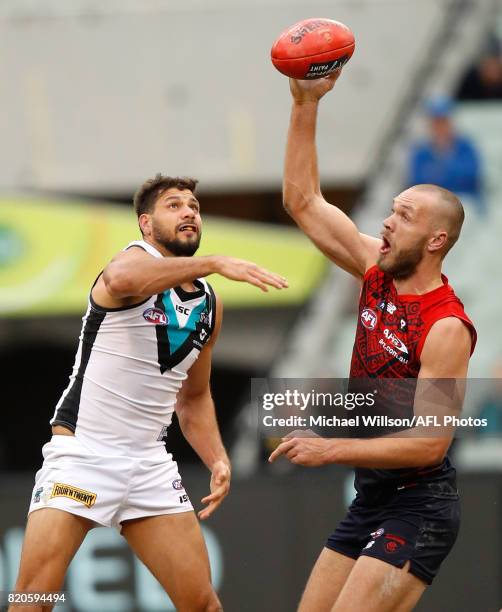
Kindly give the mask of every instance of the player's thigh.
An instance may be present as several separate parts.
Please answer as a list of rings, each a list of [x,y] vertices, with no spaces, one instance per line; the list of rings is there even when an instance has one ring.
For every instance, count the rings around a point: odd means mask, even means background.
[[[328,548],[324,548],[318,558],[309,578],[299,606],[298,612],[329,612],[343,587],[355,563],[355,560],[332,550]]]
[[[194,513],[186,512],[127,520],[122,523],[122,533],[135,553],[145,564],[170,596],[178,611],[182,612],[187,611],[191,612],[221,610],[220,604],[211,585],[210,567],[207,550],[199,524]]]
[[[15,590],[57,591],[61,588],[67,568],[72,559],[93,523],[85,518],[71,514],[62,510],[51,508],[43,508],[30,513],[28,518],[22,550],[20,567]]]
[[[409,561],[405,563],[404,568],[398,568],[382,560],[362,555],[356,562],[331,612],[407,612],[413,609],[426,588],[426,584],[409,572]]]

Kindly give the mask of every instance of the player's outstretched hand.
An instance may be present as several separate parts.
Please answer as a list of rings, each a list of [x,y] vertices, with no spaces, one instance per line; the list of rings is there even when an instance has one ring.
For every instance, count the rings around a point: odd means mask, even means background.
[[[269,458],[270,463],[274,462],[280,455],[284,455],[293,464],[311,467],[315,467],[331,463],[330,459],[333,440],[326,439],[318,436],[313,432],[308,430],[306,431],[295,431],[283,438],[281,443],[277,447],[271,454]]]
[[[319,100],[334,87],[336,81],[339,77],[341,73],[341,69],[338,69],[329,75],[329,76],[313,80],[298,80],[291,78],[289,80],[291,93],[294,99],[297,104],[302,104],[311,102],[315,102]]]
[[[228,464],[223,461],[216,461],[213,467],[210,485],[211,494],[201,499],[203,500],[200,501],[208,506],[198,513],[199,519],[204,520],[208,518],[221,503],[230,490],[230,483],[231,473]]]
[[[259,288],[266,293],[269,286],[279,289],[287,288],[288,284],[286,279],[279,275],[248,261],[224,256],[220,256],[218,260],[217,272],[228,279],[237,281],[246,282]]]

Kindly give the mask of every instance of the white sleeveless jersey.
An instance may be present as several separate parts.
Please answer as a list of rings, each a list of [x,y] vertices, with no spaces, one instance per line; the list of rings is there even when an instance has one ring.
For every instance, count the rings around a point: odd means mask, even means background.
[[[180,287],[169,289],[136,305],[113,309],[105,309],[96,304],[91,295],[83,323],[79,345],[69,384],[58,403],[51,424],[67,426],[89,448],[107,454],[138,456],[150,452],[161,452],[165,458],[164,437],[172,418],[177,394],[191,367],[214,330],[216,306],[215,296],[209,284],[202,278],[194,281],[196,292],[186,292]],[[140,247],[155,257],[163,257],[154,247],[143,241],[134,241],[125,248]]]

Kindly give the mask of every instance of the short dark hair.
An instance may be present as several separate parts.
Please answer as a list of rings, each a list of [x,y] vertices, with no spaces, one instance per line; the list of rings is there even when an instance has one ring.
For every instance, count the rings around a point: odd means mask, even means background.
[[[194,193],[199,180],[189,177],[172,177],[163,175],[159,173],[153,178],[147,179],[139,188],[135,194],[133,200],[134,208],[138,218],[145,213],[151,213],[158,198],[163,192],[171,188],[175,188],[179,190],[189,190]]]

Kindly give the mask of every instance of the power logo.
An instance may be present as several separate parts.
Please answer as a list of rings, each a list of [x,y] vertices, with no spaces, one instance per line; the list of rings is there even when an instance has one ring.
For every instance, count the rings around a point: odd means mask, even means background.
[[[35,492],[33,498],[33,502],[35,503],[39,503],[40,501],[40,496],[43,491],[43,487],[39,487]]]

